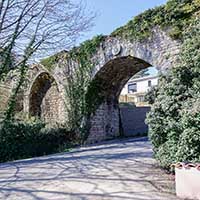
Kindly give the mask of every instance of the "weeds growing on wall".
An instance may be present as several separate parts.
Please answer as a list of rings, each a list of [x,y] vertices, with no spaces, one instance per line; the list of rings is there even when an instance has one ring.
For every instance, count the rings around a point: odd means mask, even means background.
[[[49,57],[43,59],[39,62],[44,66],[45,66],[45,68],[49,71],[53,70],[55,67],[59,62],[59,61],[67,58],[67,53],[66,51],[62,51],[58,53]]]
[[[92,57],[96,52],[101,43],[104,39],[102,35],[95,37],[91,40],[85,42],[78,48],[72,49],[69,53],[69,58],[72,62],[70,66],[69,73],[67,77],[67,83],[65,87],[66,93],[66,104],[68,116],[68,123],[69,129],[79,133],[81,141],[82,143],[86,139],[89,129],[88,118],[92,112],[93,112],[97,109],[94,107],[100,104],[95,100],[96,98],[99,102],[100,97],[98,96],[98,92],[94,90],[90,90],[91,85],[95,86],[95,82],[94,84],[90,84],[91,79],[94,67],[96,65],[95,60],[91,61]],[[92,101],[87,96],[93,96]]]
[[[26,78],[27,67],[25,63],[23,63],[22,66],[20,66],[19,78],[16,85],[12,91],[12,93],[10,97],[9,98],[8,104],[5,114],[5,119],[3,120],[7,121],[14,120],[15,109],[17,97],[20,91],[21,90]]]
[[[150,112],[148,115],[147,120],[149,127],[149,133],[153,146],[155,156],[162,167],[169,168],[172,163],[179,162],[200,162],[200,33],[200,20],[198,16],[192,27],[191,25],[184,34],[184,41],[181,54],[179,59],[180,63],[172,69],[170,73],[162,77],[159,86],[156,91],[152,93],[155,98],[154,103]]]
[[[191,22],[194,18],[195,13],[200,10],[200,0],[169,0],[165,5],[150,9],[139,15],[135,17],[124,26],[119,28],[114,31],[111,35],[114,36],[124,37],[131,40],[142,40],[146,39],[152,35],[152,29],[158,26],[163,29],[167,29],[170,36],[174,39],[182,39],[182,34],[185,29]]]

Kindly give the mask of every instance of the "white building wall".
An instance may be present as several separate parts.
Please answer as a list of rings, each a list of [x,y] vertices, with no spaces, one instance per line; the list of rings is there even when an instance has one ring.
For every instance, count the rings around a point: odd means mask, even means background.
[[[152,80],[152,85],[154,86],[158,85],[158,77],[153,79]]]
[[[141,82],[137,82],[137,92],[142,92],[140,93],[147,92],[148,88],[148,81],[139,81]]]
[[[148,92],[148,91],[150,87],[148,86],[148,82],[151,81],[151,86],[154,86],[158,84],[158,77],[156,76],[154,77],[146,77],[140,78],[133,80],[133,79],[127,82],[127,83],[124,87],[121,92],[121,95],[127,95],[128,93],[128,85],[134,83],[138,84],[137,85],[137,92],[135,93],[144,93]]]
[[[121,95],[125,95],[128,94],[128,82],[124,87],[121,92]]]
[[[139,92],[143,93],[144,91],[144,93],[148,92],[149,88],[150,88],[153,86],[157,85],[158,83],[158,79],[156,78],[151,78],[153,79],[149,78],[148,80],[138,81],[137,84],[137,92]],[[151,87],[149,87],[148,84],[149,80],[150,82],[151,80]]]

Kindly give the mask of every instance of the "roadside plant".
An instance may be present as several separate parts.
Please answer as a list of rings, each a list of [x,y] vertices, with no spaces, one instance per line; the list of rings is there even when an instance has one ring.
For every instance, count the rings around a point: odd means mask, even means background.
[[[198,17],[184,34],[184,41],[179,59],[179,63],[167,74],[163,75],[157,90],[152,99],[153,99],[154,103],[150,112],[147,118],[147,122],[149,126],[149,135],[153,145],[154,153],[155,157],[159,162],[162,167],[169,168],[170,165],[175,162],[200,162],[200,100],[200,34],[200,21]]]

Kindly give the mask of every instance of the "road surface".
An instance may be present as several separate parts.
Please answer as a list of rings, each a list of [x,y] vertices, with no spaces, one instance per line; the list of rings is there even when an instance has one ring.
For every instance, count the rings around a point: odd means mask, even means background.
[[[5,200],[102,200],[169,200],[173,200],[177,199],[174,195],[167,190],[166,185],[174,183],[168,180],[168,176],[164,175],[160,170],[155,168],[155,161],[152,157],[151,145],[145,137],[141,139],[126,139],[109,141],[95,146],[91,146],[75,149],[68,153],[64,153],[24,160],[0,164],[0,199]]]

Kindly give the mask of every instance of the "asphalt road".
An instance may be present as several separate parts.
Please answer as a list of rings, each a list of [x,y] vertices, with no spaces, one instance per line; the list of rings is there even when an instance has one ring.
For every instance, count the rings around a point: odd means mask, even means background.
[[[156,161],[152,158],[151,144],[144,138],[142,139],[129,139],[109,141],[95,146],[91,146],[75,149],[69,153],[65,153],[18,161],[8,163],[0,164],[0,199],[5,200],[91,200],[134,200],[172,200],[177,199],[174,195],[169,192],[165,192],[165,185],[170,183],[167,176],[157,171],[154,166]],[[164,191],[158,187],[163,184]]]

